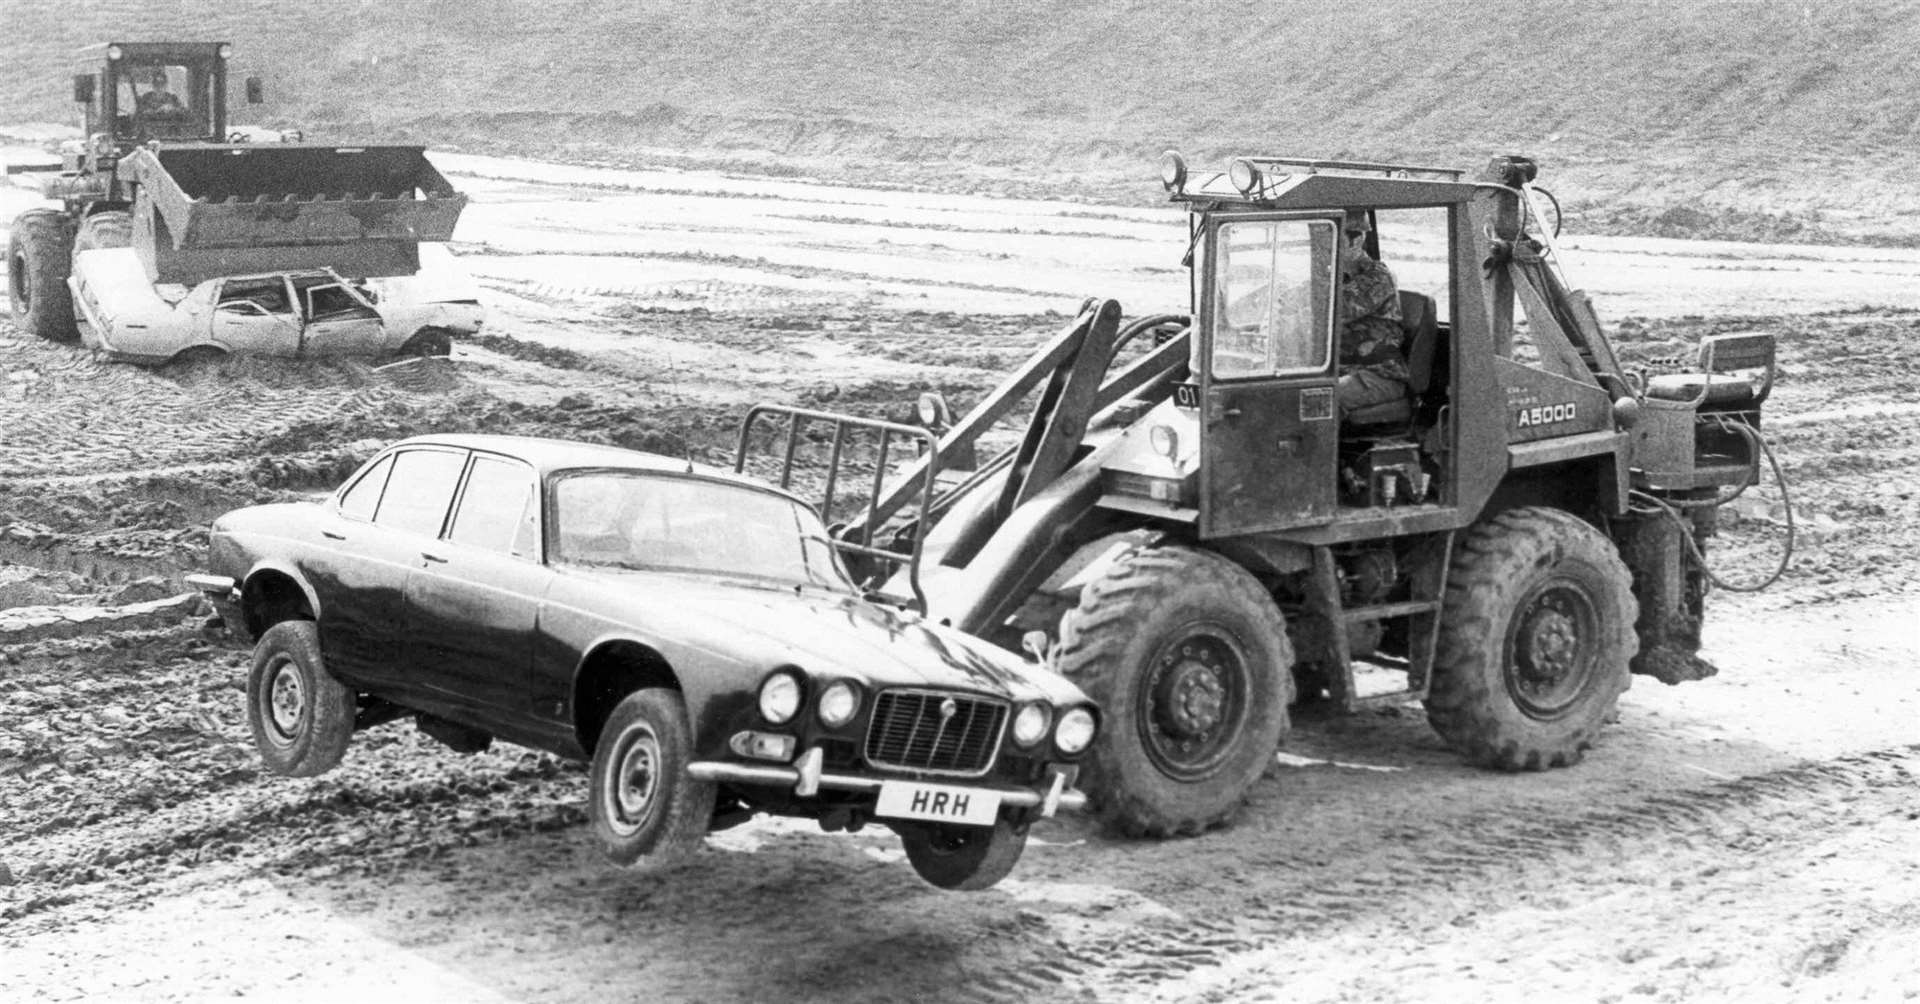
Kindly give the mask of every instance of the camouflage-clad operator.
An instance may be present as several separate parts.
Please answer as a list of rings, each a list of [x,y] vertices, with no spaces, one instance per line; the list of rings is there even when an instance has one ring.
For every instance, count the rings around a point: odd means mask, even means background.
[[[1399,399],[1409,394],[1409,375],[1402,352],[1402,316],[1395,279],[1386,266],[1370,257],[1363,246],[1371,227],[1365,210],[1348,210],[1341,245],[1341,283],[1338,401],[1342,415],[1366,406]]]

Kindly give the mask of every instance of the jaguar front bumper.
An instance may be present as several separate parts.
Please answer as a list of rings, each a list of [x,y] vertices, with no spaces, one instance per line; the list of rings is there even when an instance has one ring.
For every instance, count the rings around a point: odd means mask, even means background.
[[[885,779],[876,777],[828,773],[822,769],[823,753],[816,747],[805,752],[790,766],[754,765],[709,761],[694,762],[688,766],[688,774],[696,780],[790,788],[797,796],[810,797],[822,789],[868,793],[878,793]],[[1086,807],[1087,795],[1071,786],[1070,774],[1057,767],[1051,769],[1049,782],[1043,789],[1009,785],[967,783],[960,786],[994,792],[1002,805],[1024,808],[1039,807],[1042,818],[1051,818],[1058,810],[1079,811]]]

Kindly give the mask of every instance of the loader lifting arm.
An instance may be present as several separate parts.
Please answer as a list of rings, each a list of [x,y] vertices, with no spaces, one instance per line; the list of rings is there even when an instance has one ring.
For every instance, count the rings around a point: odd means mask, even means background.
[[[894,519],[917,497],[922,473],[927,464],[947,465],[1018,407],[1035,388],[1046,384],[1019,446],[982,466],[983,475],[1010,463],[1014,467],[995,503],[979,516],[942,560],[949,564],[964,564],[1013,510],[1049,486],[1073,464],[1085,433],[1100,415],[1125,398],[1136,396],[1152,402],[1170,395],[1172,384],[1185,375],[1189,342],[1185,332],[1174,335],[1109,379],[1107,374],[1118,351],[1141,334],[1158,326],[1184,322],[1184,317],[1161,315],[1143,318],[1120,330],[1121,305],[1111,300],[1087,300],[1072,323],[1037,352],[940,437],[935,449],[902,472],[868,511],[847,526],[849,538]],[[925,511],[938,514],[944,507],[936,500]]]

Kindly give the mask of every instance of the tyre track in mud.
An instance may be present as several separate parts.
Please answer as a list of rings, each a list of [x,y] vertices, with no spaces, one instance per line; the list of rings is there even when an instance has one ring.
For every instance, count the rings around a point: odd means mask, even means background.
[[[0,924],[23,935],[68,921],[73,910],[89,912],[140,902],[160,890],[195,885],[201,867],[218,862],[284,874],[324,865],[335,871],[370,871],[403,860],[432,857],[460,847],[580,824],[578,767],[518,748],[463,759],[439,750],[403,724],[363,735],[338,775],[313,783],[290,782],[264,774],[248,739],[241,689],[247,659],[231,650],[208,651],[180,627],[151,640],[151,658],[117,666],[124,649],[104,644],[82,652],[69,645],[23,655],[20,646],[0,649],[0,720],[29,723],[0,733],[0,814],[9,820],[0,837],[0,863],[7,864],[18,885],[0,891]]]
[[[1799,841],[1892,811],[1910,813],[1920,786],[1920,743],[1806,763],[1691,790],[1664,793],[1623,805],[1521,820],[1506,806],[1442,821],[1405,823],[1392,835],[1414,846],[1370,847],[1366,873],[1324,876],[1330,855],[1337,872],[1339,848],[1289,848],[1266,853],[1242,853],[1230,867],[1264,872],[1256,893],[1210,902],[1219,919],[1192,913],[1142,918],[1113,931],[1096,931],[1070,914],[1055,914],[1029,926],[1037,946],[1014,971],[982,974],[956,994],[958,999],[993,1003],[1031,1000],[1039,989],[1067,986],[1088,999],[1163,999],[1186,976],[1307,931],[1321,937],[1389,915],[1438,910],[1452,914],[1477,886],[1511,886],[1531,872],[1564,870],[1575,858],[1657,858],[1664,848],[1740,847],[1743,840],[1772,846]]]

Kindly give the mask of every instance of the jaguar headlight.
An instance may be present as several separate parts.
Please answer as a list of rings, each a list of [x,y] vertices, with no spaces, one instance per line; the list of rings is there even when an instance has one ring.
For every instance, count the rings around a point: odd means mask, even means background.
[[[825,688],[819,699],[817,713],[821,723],[830,728],[837,728],[845,725],[852,720],[859,707],[859,691],[848,681],[838,681]]]
[[[1075,755],[1082,752],[1090,746],[1096,731],[1096,723],[1093,715],[1086,707],[1076,707],[1062,714],[1054,730],[1054,743],[1061,752],[1068,755]]]
[[[772,674],[763,681],[758,694],[758,707],[761,715],[768,722],[775,725],[782,725],[792,720],[799,710],[802,699],[802,690],[800,682],[796,675],[790,672],[783,671]]]
[[[1030,747],[1041,741],[1046,735],[1048,727],[1051,723],[1051,712],[1045,704],[1035,702],[1023,705],[1016,714],[1012,727],[1014,742],[1021,747]]]

